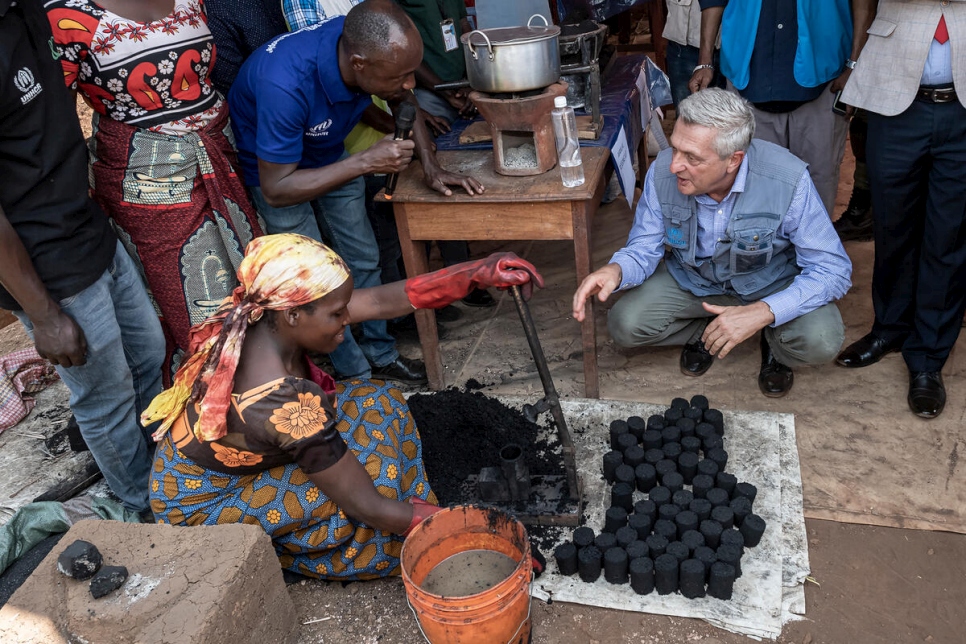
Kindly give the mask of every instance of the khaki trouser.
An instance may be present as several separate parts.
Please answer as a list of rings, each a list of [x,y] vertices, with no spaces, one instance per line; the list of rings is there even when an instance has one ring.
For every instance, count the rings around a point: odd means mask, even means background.
[[[639,286],[626,292],[610,311],[608,317],[608,331],[617,344],[628,348],[646,346],[679,346],[699,340],[706,326],[714,316],[702,308],[702,302],[723,306],[736,306],[744,303],[736,297],[725,295],[698,297],[680,287],[661,262],[654,274]],[[762,331],[776,359],[783,364],[790,367],[828,363],[836,357],[844,341],[844,325],[838,309],[835,304],[828,304],[778,327],[765,327]]]

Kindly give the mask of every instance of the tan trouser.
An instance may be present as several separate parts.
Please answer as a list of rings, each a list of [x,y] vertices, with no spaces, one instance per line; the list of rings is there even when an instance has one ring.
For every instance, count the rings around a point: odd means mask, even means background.
[[[608,317],[608,331],[617,344],[624,347],[657,346],[679,346],[699,340],[712,315],[703,309],[702,302],[723,306],[736,306],[744,304],[737,298],[727,295],[698,297],[680,287],[661,262],[654,274],[641,285],[626,292],[610,311]],[[837,306],[830,303],[778,327],[766,327],[762,330],[777,360],[790,367],[828,363],[836,357],[844,341],[844,325]]]

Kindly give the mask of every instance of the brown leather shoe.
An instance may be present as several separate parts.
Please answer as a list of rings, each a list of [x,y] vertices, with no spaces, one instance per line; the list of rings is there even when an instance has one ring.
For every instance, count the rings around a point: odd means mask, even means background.
[[[688,376],[697,377],[702,375],[710,368],[713,363],[714,357],[710,354],[701,340],[684,345],[680,358],[680,368],[682,373]]]
[[[759,388],[766,397],[777,398],[785,396],[793,386],[794,376],[791,368],[779,362],[774,356],[763,333],[760,342],[760,346],[762,355],[760,372],[758,378]]]

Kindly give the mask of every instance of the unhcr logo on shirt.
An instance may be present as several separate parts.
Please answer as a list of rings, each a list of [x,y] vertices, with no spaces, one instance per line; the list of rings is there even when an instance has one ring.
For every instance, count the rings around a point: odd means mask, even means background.
[[[306,133],[307,136],[316,137],[325,136],[329,135],[327,131],[332,124],[332,119],[326,119],[326,120],[310,128]]]
[[[32,72],[26,66],[16,73],[14,77],[14,85],[24,94],[21,98],[21,102],[25,105],[35,98],[42,90],[42,86],[36,82]]]

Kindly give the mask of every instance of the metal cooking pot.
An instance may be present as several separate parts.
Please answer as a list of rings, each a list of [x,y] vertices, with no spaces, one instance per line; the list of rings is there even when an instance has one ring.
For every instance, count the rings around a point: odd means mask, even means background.
[[[547,24],[546,19],[539,13],[530,18],[526,27],[513,27],[476,30],[461,36],[469,84],[474,90],[491,93],[522,92],[546,87],[558,81],[560,77],[559,27]],[[544,26],[529,25],[537,16],[545,22]]]

